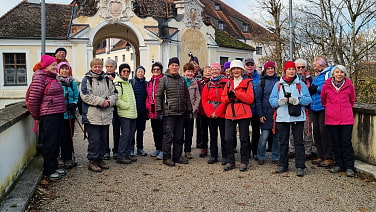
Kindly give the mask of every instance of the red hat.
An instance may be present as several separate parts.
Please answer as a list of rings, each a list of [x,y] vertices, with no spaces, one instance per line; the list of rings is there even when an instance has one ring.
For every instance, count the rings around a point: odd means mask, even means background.
[[[272,61],[267,61],[264,65],[264,70],[266,70],[271,67],[275,68],[276,67],[274,62]]]
[[[213,63],[212,65],[211,63],[211,68],[216,68],[220,70],[221,72],[221,64],[217,63]]]
[[[48,55],[42,55],[41,60],[41,69],[43,69],[50,65],[54,62],[57,62],[55,58]]]
[[[288,61],[284,64],[284,68],[283,70],[285,73],[288,68],[292,68],[296,69],[295,63],[292,61]]]

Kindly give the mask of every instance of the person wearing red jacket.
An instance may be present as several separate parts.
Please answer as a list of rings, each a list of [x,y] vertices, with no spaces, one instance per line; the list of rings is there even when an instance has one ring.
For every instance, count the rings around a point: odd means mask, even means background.
[[[230,65],[230,71],[233,77],[228,82],[225,87],[221,97],[221,102],[226,106],[225,119],[225,133],[227,161],[226,165],[224,167],[225,172],[235,168],[235,161],[233,143],[233,132],[237,124],[239,126],[240,144],[240,152],[241,158],[240,171],[247,171],[249,162],[250,151],[249,127],[252,113],[250,104],[254,102],[254,96],[253,87],[251,79],[243,79],[244,69],[244,65],[242,61],[238,60],[233,60]]]
[[[356,99],[354,86],[349,78],[347,78],[347,71],[345,67],[341,65],[336,65],[333,70],[332,77],[326,80],[322,88],[321,95],[321,100],[322,104],[325,108],[325,124],[328,128],[333,140],[333,150],[335,162],[335,167],[330,170],[333,173],[337,173],[345,171],[348,177],[355,177],[354,168],[354,152],[351,139],[352,137],[352,131],[354,122],[353,107]]]
[[[210,137],[210,157],[207,164],[213,164],[218,162],[218,129],[219,129],[221,140],[222,164],[227,162],[226,158],[225,145],[225,105],[221,101],[221,95],[227,82],[226,77],[220,74],[221,72],[221,65],[218,63],[213,63],[211,66],[211,76],[210,80],[207,84],[203,89],[202,94],[202,105],[204,109],[206,116],[209,118],[208,121]]]

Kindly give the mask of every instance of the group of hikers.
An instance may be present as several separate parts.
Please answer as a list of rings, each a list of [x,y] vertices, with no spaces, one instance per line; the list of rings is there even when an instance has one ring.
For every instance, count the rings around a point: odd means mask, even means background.
[[[90,70],[86,73],[78,87],[72,76],[72,69],[65,57],[67,51],[63,48],[58,48],[55,53],[55,57],[43,55],[40,62],[36,64],[32,81],[27,92],[26,104],[38,128],[39,138],[42,145],[44,164],[44,173],[50,180],[60,180],[66,173],[64,169],[73,168],[77,164],[74,159],[73,134],[78,110],[82,117],[83,128],[78,121],[88,140],[88,170],[99,173],[110,166],[104,161],[112,157],[120,164],[130,164],[137,161],[136,155],[145,156],[149,154],[144,150],[144,136],[147,120],[150,120],[155,149],[150,156],[162,161],[166,166],[175,166],[176,163],[185,164],[194,157],[191,152],[193,134],[196,130],[197,147],[201,149],[198,157],[205,157],[209,155],[208,164],[222,163],[224,171],[229,171],[238,167],[241,172],[249,170],[249,161],[254,158],[260,166],[268,162],[267,151],[271,151],[271,162],[277,164],[276,173],[288,172],[289,158],[295,157],[296,176],[305,176],[306,159],[321,167],[330,167],[332,173],[346,172],[348,177],[354,177],[354,153],[351,140],[354,121],[352,110],[355,100],[355,90],[345,67],[341,65],[329,66],[325,56],[315,56],[312,63],[313,75],[309,74],[308,62],[304,59],[284,62],[282,76],[278,77],[275,61],[266,61],[259,71],[253,58],[248,58],[243,61],[235,60],[222,64],[216,63],[200,68],[197,57],[192,56],[188,63],[182,65],[184,71],[180,74],[181,63],[177,57],[170,58],[165,72],[161,62],[154,62],[151,69],[152,77],[148,82],[145,78],[145,67],[139,66],[132,72],[130,65],[124,62],[118,66],[116,61],[110,59],[104,62],[96,57],[90,63]],[[238,139],[240,146],[240,165],[235,167]],[[109,139],[110,124],[112,123],[113,143],[111,150]],[[59,167],[59,155],[63,163],[63,169]]]

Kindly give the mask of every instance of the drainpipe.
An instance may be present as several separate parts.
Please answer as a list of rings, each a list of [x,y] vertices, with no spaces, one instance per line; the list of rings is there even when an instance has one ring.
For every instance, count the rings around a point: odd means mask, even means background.
[[[44,55],[45,53],[46,34],[46,20],[45,15],[46,17],[45,12],[45,0],[41,0],[41,55]]]

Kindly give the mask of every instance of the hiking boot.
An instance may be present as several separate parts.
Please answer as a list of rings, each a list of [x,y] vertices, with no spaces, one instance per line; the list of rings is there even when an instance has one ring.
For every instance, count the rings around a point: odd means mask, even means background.
[[[193,159],[193,157],[191,153],[190,152],[186,152],[185,154],[185,158],[188,159]]]
[[[156,157],[157,160],[163,160],[163,153],[161,150],[158,155]]]
[[[353,169],[346,169],[346,173],[347,177],[354,177],[355,175],[355,173]]]
[[[110,154],[109,153],[105,153],[103,157],[103,160],[109,160],[110,158]]]
[[[313,160],[312,159],[311,163],[317,165],[323,161],[321,158],[317,158]]]
[[[282,166],[278,166],[277,171],[276,169],[276,173],[283,173],[288,171],[288,169]]]
[[[330,169],[330,172],[333,173],[339,173],[344,171],[345,170],[338,166],[333,167],[335,168]]]
[[[132,163],[130,159],[126,158],[120,159],[118,158],[116,161],[116,163],[123,164],[131,164]]]
[[[142,149],[137,149],[137,154],[143,156],[147,156],[147,153]]]
[[[334,166],[334,161],[332,160],[323,160],[320,164],[319,162],[319,167],[327,167]]]
[[[137,160],[137,158],[133,155],[134,156],[130,155],[129,157],[125,157],[127,158],[132,162],[136,162]]]
[[[89,163],[88,170],[95,172],[102,172],[102,170],[94,160],[90,160]]]
[[[113,153],[113,159],[115,159],[116,160],[118,156],[118,153]]]
[[[272,164],[278,165],[279,164],[279,160],[272,160]]]
[[[175,162],[170,159],[166,159],[168,160],[163,160],[163,164],[167,165],[168,166],[175,166]]]
[[[109,169],[109,165],[105,163],[102,159],[99,159],[97,163],[100,168],[103,169]]]
[[[199,157],[206,157],[208,155],[208,151],[207,148],[202,148],[199,154]]]
[[[175,163],[184,164],[188,164],[188,160],[187,159],[183,157],[179,157],[179,158],[174,160]]]
[[[224,167],[224,171],[229,171],[235,168],[235,165],[230,163],[226,163],[226,165]]]
[[[66,171],[62,169],[58,169],[54,171],[56,172],[54,173],[57,173],[61,176],[65,176],[66,175]]]
[[[243,163],[241,163],[240,166],[239,170],[242,172],[244,172],[248,170],[247,164]]]
[[[210,157],[208,161],[208,164],[213,164],[219,161],[218,160],[218,159],[214,157]]]
[[[266,161],[266,160],[259,159],[258,162],[259,165],[264,165]]]
[[[77,167],[77,163],[72,160],[67,160],[69,161],[65,161],[64,164],[64,168],[67,169],[71,169],[75,167],[76,165]]]
[[[156,150],[150,154],[151,157],[155,157],[159,155],[160,151],[161,150]]]
[[[60,180],[62,177],[59,173],[55,172],[47,176],[49,180],[55,181],[56,180]]]
[[[297,168],[296,172],[296,176],[300,177],[304,177],[304,169],[302,168]]]

